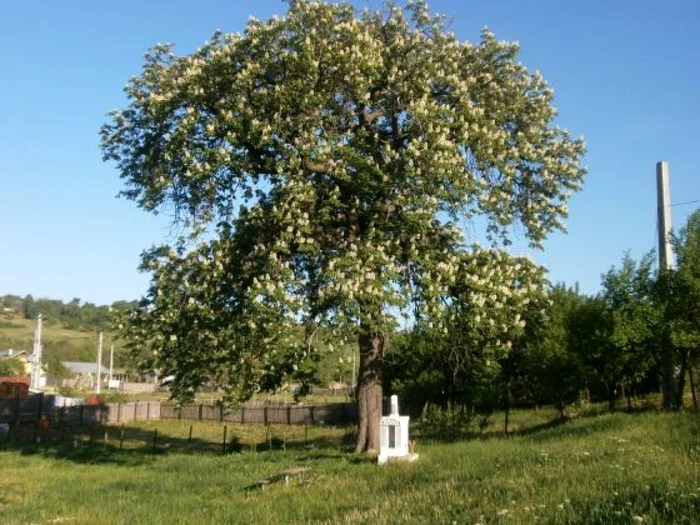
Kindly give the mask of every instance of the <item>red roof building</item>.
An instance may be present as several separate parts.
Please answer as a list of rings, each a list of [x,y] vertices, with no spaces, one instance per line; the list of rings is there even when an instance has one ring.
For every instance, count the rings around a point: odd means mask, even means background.
[[[5,376],[0,378],[0,396],[19,396],[23,397],[28,396],[30,384],[30,378],[25,376]]]

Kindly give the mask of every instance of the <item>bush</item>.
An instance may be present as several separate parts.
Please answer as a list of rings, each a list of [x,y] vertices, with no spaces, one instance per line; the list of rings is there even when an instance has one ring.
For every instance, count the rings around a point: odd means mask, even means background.
[[[69,386],[65,385],[59,387],[56,389],[57,393],[61,395],[61,396],[73,398],[80,397],[84,397],[84,394],[79,389]]]
[[[127,395],[121,392],[115,391],[110,391],[100,394],[100,402],[107,404],[124,403],[128,401]]]
[[[469,410],[463,405],[448,403],[446,407],[442,407],[431,403],[426,403],[419,419],[421,434],[427,436],[437,439],[456,439],[477,430],[481,431],[487,427],[490,423],[488,416],[477,414]]]

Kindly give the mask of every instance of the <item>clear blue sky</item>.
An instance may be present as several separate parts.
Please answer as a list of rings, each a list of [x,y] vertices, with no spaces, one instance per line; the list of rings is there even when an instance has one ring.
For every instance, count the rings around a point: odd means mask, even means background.
[[[148,277],[137,272],[140,251],[170,238],[169,220],[139,211],[132,202],[114,198],[122,186],[114,167],[101,162],[97,133],[109,109],[125,105],[122,88],[129,77],[140,72],[144,50],[159,42],[174,42],[178,53],[190,53],[216,30],[241,31],[250,13],[261,19],[287,10],[281,0],[117,1],[0,1],[0,59],[0,209],[3,213],[0,252],[0,292],[70,300],[74,297],[98,303],[137,298],[147,289]],[[601,273],[618,263],[626,249],[636,258],[655,247],[655,162],[662,159],[670,161],[672,202],[700,199],[699,141],[700,101],[700,4],[697,0],[653,2],[627,1],[432,1],[431,9],[454,17],[453,29],[461,39],[477,40],[482,26],[489,25],[499,38],[521,41],[522,61],[533,70],[540,69],[555,89],[561,124],[587,139],[588,153],[585,162],[590,171],[584,190],[573,198],[567,235],[554,234],[535,259],[549,268],[552,281],[579,282],[584,292],[598,292]],[[673,207],[674,225],[679,226],[698,205]],[[356,0],[356,7],[379,7],[380,1]]]

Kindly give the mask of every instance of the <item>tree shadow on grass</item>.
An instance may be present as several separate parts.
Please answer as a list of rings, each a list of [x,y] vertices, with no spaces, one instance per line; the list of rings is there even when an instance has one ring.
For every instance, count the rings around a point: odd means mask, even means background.
[[[0,450],[15,451],[22,455],[31,456],[38,455],[47,458],[85,464],[109,464],[117,466],[137,466],[151,462],[153,457],[171,454],[190,455],[221,455],[241,453],[277,454],[281,451],[299,455],[298,461],[310,461],[346,457],[354,440],[353,433],[349,431],[338,437],[321,436],[308,439],[287,440],[275,437],[252,443],[241,443],[235,434],[228,434],[224,442],[223,429],[221,442],[192,436],[185,437],[172,435],[161,429],[150,430],[139,427],[120,427],[96,425],[89,427],[51,429],[47,431],[37,432],[31,424],[23,428],[15,429],[10,438],[0,438]]]
[[[426,434],[421,436],[432,442],[445,443],[451,443],[478,439],[482,440],[505,439],[517,437],[524,437],[537,442],[608,431],[620,427],[624,424],[622,420],[606,416],[617,414],[625,414],[633,416],[661,413],[657,407],[635,407],[630,410],[613,411],[596,409],[585,410],[574,416],[555,417],[547,421],[511,431],[506,436],[503,430],[477,431],[467,431],[457,434]],[[574,422],[582,422],[576,426]]]
[[[638,417],[653,414],[659,414],[664,412],[655,406],[642,406],[629,409],[611,411],[607,409],[592,409],[584,410],[572,417],[568,416],[556,419],[547,423],[524,429],[516,435],[526,436],[532,441],[538,442],[579,436],[614,430],[621,429],[627,424],[625,420],[614,416],[619,415],[633,417]]]

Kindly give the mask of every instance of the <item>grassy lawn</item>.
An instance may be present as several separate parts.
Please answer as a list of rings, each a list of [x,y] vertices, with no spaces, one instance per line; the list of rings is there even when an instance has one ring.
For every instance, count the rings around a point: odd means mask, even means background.
[[[306,437],[303,427],[272,427],[276,449],[270,452],[264,428],[228,425],[227,430],[239,440],[242,452],[222,454],[212,447],[221,442],[222,425],[194,423],[193,436],[198,443],[211,443],[211,452],[185,449],[190,422],[169,421],[145,423],[130,428],[124,451],[115,446],[116,428],[106,448],[101,441],[76,446],[0,449],[0,522],[5,524],[48,523],[543,523],[700,523],[700,419],[696,414],[623,413],[583,416],[565,422],[547,421],[546,412],[520,411],[513,415],[521,433],[510,438],[490,437],[453,443],[418,441],[419,461],[380,467],[349,452],[351,437],[343,428],[308,427]],[[265,493],[247,486],[285,468],[310,466],[305,483],[273,487]],[[162,440],[156,456],[147,452],[154,427]]]

